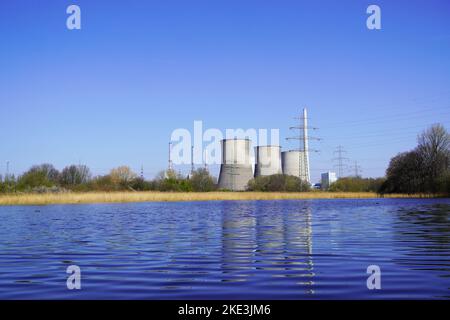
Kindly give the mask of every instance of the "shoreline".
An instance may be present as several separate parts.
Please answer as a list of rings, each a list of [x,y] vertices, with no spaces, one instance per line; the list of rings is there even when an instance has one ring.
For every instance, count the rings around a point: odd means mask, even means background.
[[[378,194],[370,192],[329,192],[319,191],[291,193],[285,192],[170,192],[143,191],[139,192],[74,192],[53,194],[49,193],[45,194],[4,194],[0,195],[0,206],[25,205],[77,204],[114,203],[155,202],[222,201],[241,201],[264,200],[286,200],[331,199],[375,199],[390,198],[394,199],[407,198],[441,198],[446,196],[440,195],[418,194],[409,195],[405,194],[391,194],[382,196]]]

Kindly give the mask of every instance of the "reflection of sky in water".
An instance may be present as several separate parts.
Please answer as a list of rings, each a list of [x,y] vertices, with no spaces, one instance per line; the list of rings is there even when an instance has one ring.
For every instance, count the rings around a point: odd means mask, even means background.
[[[255,299],[274,298],[300,299],[309,298],[441,298],[450,296],[450,227],[449,216],[450,200],[375,199],[369,200],[246,201],[242,202],[227,201],[209,202],[76,205],[61,205],[38,207],[0,207],[0,288],[0,298],[139,298],[251,298]],[[68,291],[65,286],[66,266],[77,263],[82,269],[82,291]],[[366,287],[366,267],[372,264],[380,265],[382,274],[382,291],[369,291]]]

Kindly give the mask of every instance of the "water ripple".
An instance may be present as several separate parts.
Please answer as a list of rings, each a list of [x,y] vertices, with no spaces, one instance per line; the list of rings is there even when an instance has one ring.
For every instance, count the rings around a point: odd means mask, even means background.
[[[110,204],[0,207],[0,298],[5,299],[286,299],[380,299],[431,298],[448,299],[450,295],[450,200],[446,199],[379,199],[375,200],[308,200],[220,202]],[[66,286],[66,267],[74,264],[80,266],[82,273],[82,290],[68,290]],[[366,289],[367,265],[379,265],[382,271],[382,289],[375,291]]]

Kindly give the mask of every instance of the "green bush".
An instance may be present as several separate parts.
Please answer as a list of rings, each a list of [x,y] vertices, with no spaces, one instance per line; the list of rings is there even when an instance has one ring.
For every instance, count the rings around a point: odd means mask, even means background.
[[[162,191],[185,192],[193,191],[192,185],[189,180],[173,170],[168,170],[160,172],[154,182],[157,190]]]
[[[212,191],[216,189],[216,186],[215,179],[210,175],[208,170],[203,168],[200,168],[193,172],[193,173],[190,179],[191,187],[192,185],[192,190],[198,192],[205,192]]]
[[[32,167],[20,177],[17,182],[17,189],[24,191],[28,190],[32,190],[33,188],[44,187],[50,188],[59,185],[59,179],[60,173],[50,164],[41,164],[43,165],[34,166]]]
[[[116,185],[114,185],[109,175],[104,175],[102,176],[98,176],[92,179],[88,184],[87,188],[92,191],[113,191],[117,190]]]
[[[12,175],[7,178],[3,179],[0,175],[0,193],[8,193],[15,192],[16,190],[16,185],[17,183],[14,175]]]
[[[252,191],[275,192],[301,192],[310,191],[311,188],[309,184],[297,177],[288,175],[276,174],[277,175],[264,176],[260,176],[253,179],[248,182],[247,190]]]
[[[351,177],[347,177],[339,179],[330,186],[329,191],[334,192],[378,192],[381,186],[385,180],[384,178],[379,178],[375,179],[371,178]]]
[[[450,169],[449,172],[448,172],[442,176],[436,179],[436,189],[438,193],[449,194],[450,194]]]
[[[167,178],[157,182],[157,190],[162,191],[166,191],[185,192],[193,191],[191,183],[187,180],[185,179],[181,179]]]
[[[156,189],[155,184],[153,181],[147,181],[144,179],[140,177],[133,179],[130,184],[130,188],[133,190],[138,191],[147,191],[154,190]]]

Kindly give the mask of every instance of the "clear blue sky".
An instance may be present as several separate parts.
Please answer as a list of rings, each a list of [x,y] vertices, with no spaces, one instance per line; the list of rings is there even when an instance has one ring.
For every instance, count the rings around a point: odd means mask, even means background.
[[[194,120],[203,120],[204,126],[215,128],[280,128],[282,138],[289,135],[287,128],[292,125],[292,119],[304,106],[308,107],[311,125],[321,128],[313,134],[324,139],[310,146],[321,151],[311,156],[312,178],[317,181],[320,172],[332,169],[333,150],[340,144],[348,151],[347,157],[361,164],[364,176],[382,176],[390,159],[395,153],[414,148],[417,134],[432,123],[440,122],[450,128],[450,2],[446,1],[218,1],[84,1],[80,0],[0,1],[0,129],[0,172],[4,174],[6,161],[10,161],[11,171],[17,174],[34,164],[49,162],[61,170],[66,164],[86,163],[95,174],[103,174],[116,165],[126,164],[138,171],[143,163],[146,177],[151,177],[167,165],[167,142],[173,129],[192,128]],[[371,4],[380,5],[382,12],[382,30],[372,32],[366,28],[366,7]],[[80,5],[82,12],[82,30],[71,31],[66,28],[66,7],[71,4]],[[281,141],[286,150],[294,145]]]

